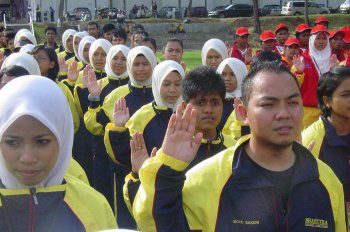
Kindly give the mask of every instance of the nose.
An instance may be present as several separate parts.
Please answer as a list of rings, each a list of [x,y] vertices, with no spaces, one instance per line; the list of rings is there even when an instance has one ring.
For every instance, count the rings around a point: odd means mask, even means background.
[[[30,145],[25,145],[23,149],[20,158],[20,162],[24,164],[32,164],[36,162],[37,162],[37,157],[35,153],[35,149]]]
[[[282,120],[289,119],[291,116],[289,109],[287,104],[282,104],[278,109],[277,113],[276,114],[276,119],[278,120]]]
[[[208,104],[205,104],[204,111],[206,114],[211,114],[213,112],[213,108],[211,104],[210,103],[206,103]]]

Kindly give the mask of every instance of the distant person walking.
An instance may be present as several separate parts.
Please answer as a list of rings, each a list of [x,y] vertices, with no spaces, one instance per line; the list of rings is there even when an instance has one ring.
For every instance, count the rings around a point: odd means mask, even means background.
[[[41,8],[38,4],[36,10],[36,20],[37,22],[41,22]]]
[[[54,22],[54,17],[55,11],[50,5],[50,14],[51,22]]]
[[[152,1],[152,14],[154,18],[157,18],[158,17],[157,6],[157,2],[156,1]]]

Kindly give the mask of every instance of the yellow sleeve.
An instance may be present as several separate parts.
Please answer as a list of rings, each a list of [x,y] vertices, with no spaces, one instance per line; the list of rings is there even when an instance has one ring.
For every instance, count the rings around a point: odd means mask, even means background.
[[[311,151],[312,154],[317,158],[319,158],[320,151],[323,139],[324,139],[325,134],[325,130],[322,119],[320,118],[315,122],[305,129],[302,133],[302,143],[304,147],[308,148],[309,144],[314,141],[314,145]]]
[[[293,65],[291,69],[291,71],[296,77],[298,81],[300,87],[301,87],[304,80],[305,74],[303,73],[298,73],[298,72],[295,66]]]
[[[101,109],[100,105],[99,107],[93,109],[89,107],[87,112],[84,115],[84,121],[85,125],[89,132],[93,134],[94,135],[100,135],[100,136],[104,135],[104,126],[97,122],[96,117],[97,119],[97,114],[100,113]]]
[[[66,173],[67,173],[77,178],[86,184],[90,186],[89,181],[85,172],[78,162],[71,158],[71,159],[68,166]]]
[[[110,135],[111,131],[115,131],[122,132],[126,130],[128,128],[122,127],[117,127],[113,124],[115,123],[108,123],[105,128],[104,138],[104,142],[107,154],[111,158],[113,162],[118,163],[120,163],[116,160],[114,152],[112,148],[112,144],[111,142]]]

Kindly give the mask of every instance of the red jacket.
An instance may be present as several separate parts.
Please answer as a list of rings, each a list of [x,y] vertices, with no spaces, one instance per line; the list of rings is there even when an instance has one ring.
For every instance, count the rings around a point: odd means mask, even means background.
[[[345,54],[345,50],[343,49],[341,49],[339,53],[337,53],[333,51],[332,50],[332,54],[336,54],[338,61],[341,62],[345,60],[346,60]]]
[[[309,54],[309,50],[307,49],[303,54],[305,66],[304,73],[304,79],[301,85],[301,90],[303,105],[309,107],[318,107],[316,92],[319,78],[319,75],[315,66]]]
[[[230,56],[234,58],[236,58],[240,60],[245,63],[247,62],[245,62],[245,58],[242,54],[237,45],[237,41],[235,41],[232,47],[231,55]],[[251,45],[247,44],[247,49],[251,47],[249,46]]]

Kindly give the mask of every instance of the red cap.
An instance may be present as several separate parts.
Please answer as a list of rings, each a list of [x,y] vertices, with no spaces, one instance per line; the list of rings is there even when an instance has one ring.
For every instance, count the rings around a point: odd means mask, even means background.
[[[275,36],[273,32],[271,31],[265,31],[261,33],[260,36],[260,40],[263,41],[272,40],[270,39],[275,40]]]
[[[295,31],[301,33],[307,30],[310,30],[311,32],[311,27],[307,24],[302,23],[302,24],[297,25],[297,28],[296,26]]]
[[[321,16],[317,18],[314,20],[315,25],[316,24],[321,23],[321,22],[325,22],[329,23],[329,20],[325,17]]]
[[[296,45],[300,46],[300,43],[298,39],[294,38],[288,38],[285,43],[285,46],[290,46],[295,44]]]
[[[237,27],[235,34],[239,36],[249,35],[249,31],[248,28],[244,27],[239,27],[238,29]]]
[[[350,26],[347,26],[343,27],[339,30],[344,32],[344,36],[343,41],[346,43],[350,43]]]
[[[329,36],[329,33],[327,27],[326,27],[322,25],[317,25],[313,27],[311,31],[311,34],[315,34],[321,32],[326,32]]]
[[[341,30],[332,30],[329,34],[329,39],[333,38],[336,34],[340,34],[344,37],[345,36],[345,32]]]
[[[281,29],[286,29],[288,32],[289,29],[287,25],[282,23],[278,24],[275,28],[275,33],[276,33]]]

